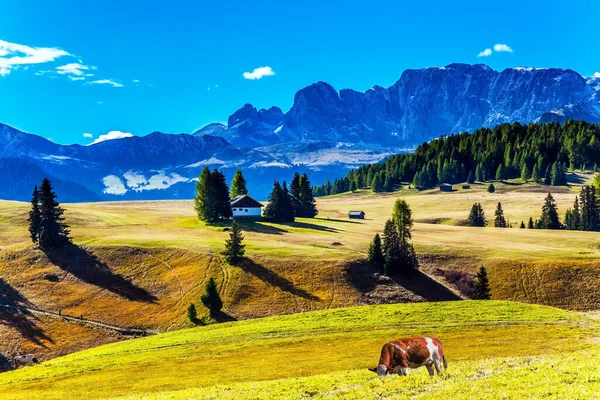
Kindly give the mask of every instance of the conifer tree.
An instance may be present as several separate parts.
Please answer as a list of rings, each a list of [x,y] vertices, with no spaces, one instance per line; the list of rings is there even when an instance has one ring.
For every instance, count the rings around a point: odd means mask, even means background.
[[[501,163],[498,168],[496,172],[496,180],[502,181],[506,178],[505,174],[506,176],[504,165]]]
[[[469,215],[467,221],[468,226],[479,227],[484,227],[486,223],[485,215],[482,207],[480,203],[474,203],[472,207]]]
[[[305,172],[299,178],[299,198],[301,206],[301,215],[296,214],[296,215],[307,218],[314,218],[318,213],[312,187],[310,182]],[[353,179],[350,184],[354,183]]]
[[[301,199],[300,178],[300,174],[296,171],[290,184],[290,196],[295,216],[299,217],[303,217],[303,205]]]
[[[554,186],[558,186],[565,185],[567,184],[565,172],[563,167],[562,164],[557,161],[552,165],[551,176],[551,185]]]
[[[393,183],[391,177],[388,176],[387,175],[384,183],[383,190],[386,192],[393,192]]]
[[[530,229],[534,229],[534,223],[532,218],[531,216],[528,222],[527,228]]]
[[[548,186],[551,185],[552,181],[552,177],[551,168],[553,168],[549,165],[546,170],[545,174],[544,175],[544,184]]]
[[[521,170],[521,180],[526,183],[528,180],[530,176],[530,173],[526,163],[523,163],[523,166]]]
[[[271,194],[269,196],[269,203],[265,208],[264,213],[264,217],[269,220],[276,222],[294,222],[294,213],[292,204],[285,182],[283,189],[278,181],[275,181],[273,187]]]
[[[217,215],[217,219],[219,220],[232,218],[232,211],[230,203],[231,199],[229,193],[229,189],[226,182],[226,179],[223,173],[217,169],[214,169],[211,175],[211,178],[214,189],[215,197],[215,208]]]
[[[216,282],[214,278],[215,277],[211,277],[206,285],[205,293],[201,297],[201,301],[205,307],[209,310],[209,313],[212,318],[218,317],[221,313],[223,303],[220,297]]]
[[[232,179],[230,195],[231,198],[234,198],[240,195],[247,195],[248,193],[247,187],[247,183],[240,169],[235,172],[233,179]]]
[[[224,253],[226,261],[231,265],[235,265],[241,261],[244,257],[245,251],[245,246],[243,243],[243,239],[242,230],[234,218],[230,232],[230,237],[226,240]]]
[[[194,201],[195,203],[195,209],[199,219],[208,222],[213,222],[217,220],[216,203],[215,201],[216,195],[215,189],[212,183],[212,177],[209,169],[206,165],[202,171],[196,184],[196,193]]]
[[[470,170],[468,175],[467,178],[467,183],[471,184],[475,183],[475,175],[474,175],[472,170]]]
[[[352,180],[350,183],[350,191],[353,193],[357,191],[357,188],[356,181]]]
[[[487,191],[490,193],[494,193],[495,191],[495,187],[491,182],[488,186]]]
[[[480,163],[478,164],[477,164],[475,176],[475,180],[479,182],[483,182],[484,180],[484,178],[481,163]]]
[[[392,219],[389,219],[386,223],[384,228],[383,237],[383,250],[385,258],[385,271],[386,275],[391,275],[395,272],[394,270],[395,265],[400,258],[400,243],[398,233],[395,225]]]
[[[581,219],[581,215],[579,205],[579,198],[580,197],[576,196],[573,207],[572,212],[571,224],[573,230],[578,230],[582,229]]]
[[[522,222],[521,220],[520,229],[525,229],[526,227],[523,220]]]
[[[501,228],[505,228],[507,227],[507,223],[504,216],[502,207],[500,202],[499,201],[496,209],[495,214],[494,226],[497,227]]]
[[[192,302],[188,307],[187,312],[188,318],[192,323],[197,324],[198,321],[197,316],[197,311],[195,306]]]
[[[535,184],[536,183],[538,182],[540,178],[540,174],[538,165],[536,164],[535,164],[532,171],[532,180]]]
[[[477,273],[476,280],[473,292],[472,298],[476,300],[487,300],[491,299],[491,291],[489,285],[489,281],[486,269],[482,266]]]
[[[31,239],[34,244],[39,242],[42,225],[41,213],[40,208],[40,193],[36,184],[33,193],[31,203],[31,209],[29,213],[29,220],[28,218],[29,226],[29,230]]]
[[[42,249],[52,249],[61,247],[70,243],[68,225],[64,221],[64,210],[56,200],[57,196],[54,192],[49,180],[45,178],[42,183],[40,188],[39,195],[40,206],[39,206],[41,226],[39,233],[39,244]]]
[[[286,182],[284,179],[282,187],[282,203],[281,201],[282,206],[281,213],[283,222],[293,222],[295,219],[293,205],[289,193]]]
[[[413,226],[412,212],[408,204],[405,200],[401,199],[397,199],[394,204],[392,219],[396,227],[400,243],[408,242],[412,237],[411,231]]]
[[[549,192],[547,196],[546,196],[544,204],[542,208],[542,214],[538,222],[539,228],[542,229],[561,229],[562,227],[558,213],[558,209],[554,199]]]
[[[378,267],[383,269],[385,262],[385,258],[383,252],[381,239],[379,235],[380,234],[376,234],[373,239],[369,246],[368,253],[368,260],[373,264]]]

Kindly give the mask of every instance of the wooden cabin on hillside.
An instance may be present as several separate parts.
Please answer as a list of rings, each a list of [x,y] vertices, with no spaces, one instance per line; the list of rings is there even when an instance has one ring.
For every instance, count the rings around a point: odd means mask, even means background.
[[[230,201],[230,205],[232,209],[232,213],[234,218],[242,218],[247,217],[260,218],[262,215],[262,209],[263,205],[249,196],[250,195],[239,195],[234,198]]]

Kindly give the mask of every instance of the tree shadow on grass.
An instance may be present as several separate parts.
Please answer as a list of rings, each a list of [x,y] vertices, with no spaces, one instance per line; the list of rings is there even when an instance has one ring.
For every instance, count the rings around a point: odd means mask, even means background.
[[[296,222],[290,222],[285,224],[288,226],[298,228],[315,230],[318,231],[330,232],[334,233],[339,232],[339,229],[321,225],[304,222],[294,221]]]
[[[278,227],[270,225],[264,224],[261,220],[253,219],[244,219],[240,218],[235,220],[239,224],[243,231],[254,232],[258,233],[271,234],[280,234],[287,233],[287,231]]]
[[[218,316],[214,317],[213,319],[219,323],[230,322],[237,321],[237,319],[231,315],[223,311],[221,311]]]
[[[245,259],[239,266],[244,271],[253,275],[264,282],[273,286],[277,287],[281,290],[302,298],[315,301],[319,301],[321,299],[302,289],[295,287],[293,283],[287,279],[259,264],[249,259]]]
[[[407,276],[403,276],[401,275],[392,277],[393,280],[406,289],[420,296],[426,300],[432,302],[462,300],[460,297],[445,286],[424,273],[418,270]]]
[[[5,355],[1,353],[0,354],[0,373],[15,369],[14,368],[13,365],[10,359]]]
[[[56,265],[63,270],[73,275],[84,282],[100,287],[125,298],[129,300],[148,303],[156,303],[158,299],[144,288],[137,286],[125,278],[111,271],[108,265],[100,260],[94,255],[75,245],[71,244],[59,249],[47,251],[45,253],[52,263]]]
[[[52,339],[44,333],[43,329],[38,326],[35,321],[38,320],[31,313],[20,307],[33,308],[29,301],[21,295],[22,294],[7,283],[0,277],[0,323],[15,328],[22,336],[38,345],[45,347],[41,341],[44,340],[53,343]]]
[[[322,218],[318,217],[320,218],[314,218],[315,220],[324,221],[338,222],[354,224],[361,224],[361,222],[354,220],[346,220],[334,218]]]
[[[391,277],[391,281],[401,286],[426,300],[431,302],[461,300],[462,298],[442,284],[420,271],[416,270],[408,276],[404,276],[400,275]],[[370,263],[366,262],[358,262],[350,265],[346,269],[353,285],[364,294],[372,291],[380,284],[374,277],[374,273],[381,273],[380,270]]]

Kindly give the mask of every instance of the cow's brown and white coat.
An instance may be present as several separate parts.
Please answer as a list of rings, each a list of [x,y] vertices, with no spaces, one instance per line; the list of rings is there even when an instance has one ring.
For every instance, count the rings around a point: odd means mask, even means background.
[[[436,337],[419,337],[417,338],[408,338],[395,340],[385,344],[382,349],[378,366],[369,370],[377,373],[380,376],[395,373],[399,375],[407,375],[409,367],[413,369],[418,367],[425,366],[430,376],[434,376],[434,368],[440,376],[442,373],[442,361],[445,370],[447,368],[447,364],[441,343]]]

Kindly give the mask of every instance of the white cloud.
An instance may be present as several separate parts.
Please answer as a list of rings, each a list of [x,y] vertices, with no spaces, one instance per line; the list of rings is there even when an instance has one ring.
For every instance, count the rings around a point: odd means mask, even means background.
[[[113,86],[114,87],[121,87],[125,86],[117,82],[107,79],[99,79],[101,80],[90,81],[89,84],[109,85]]]
[[[85,72],[91,69],[95,71],[96,67],[91,67],[84,65],[80,63],[72,63],[63,65],[56,68],[57,74],[63,74],[76,76],[80,77],[85,76],[93,76],[93,74],[87,73]]]
[[[477,56],[478,57],[486,57],[491,55],[492,54],[492,50],[490,48],[486,48],[485,50],[480,52]]]
[[[85,77],[69,76],[69,79],[72,81],[76,81],[85,80]]]
[[[134,136],[130,133],[118,131],[111,131],[106,134],[102,135],[101,135],[93,142],[89,145],[93,145],[102,142],[110,140],[122,139],[123,138],[132,137]]]
[[[93,138],[93,135],[90,133],[84,133],[83,136],[85,138]]]
[[[494,47],[494,51],[499,52],[506,52],[513,53],[513,49],[507,45],[505,44],[495,44]]]
[[[595,72],[593,75],[593,77],[598,78],[600,78],[600,72]]]
[[[68,52],[58,48],[32,47],[0,40],[0,76],[7,76],[11,71],[13,69],[20,65],[24,65],[41,64],[55,61],[57,59],[64,56],[71,56]]]
[[[135,83],[140,83],[140,80],[136,79],[133,79],[132,82]]]
[[[262,67],[256,68],[251,72],[244,72],[243,75],[244,78],[250,80],[257,80],[262,78],[266,76],[271,76],[275,75],[275,72],[269,66],[266,66]]]

